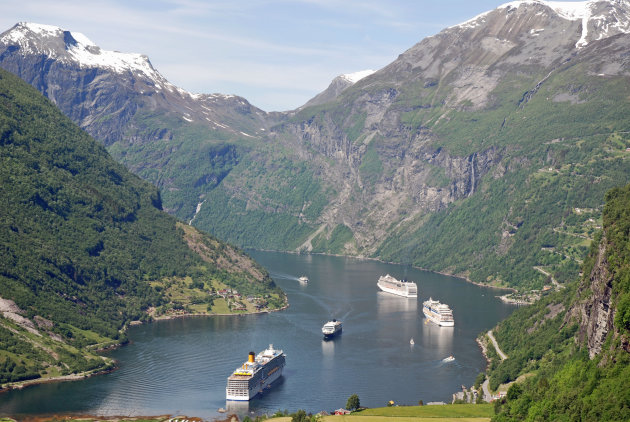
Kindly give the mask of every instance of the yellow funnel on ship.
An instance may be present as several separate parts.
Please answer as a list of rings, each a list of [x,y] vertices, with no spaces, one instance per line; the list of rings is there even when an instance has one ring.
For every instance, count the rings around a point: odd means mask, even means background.
[[[255,354],[254,352],[250,352],[248,358],[248,362],[250,363],[254,363],[255,359]]]

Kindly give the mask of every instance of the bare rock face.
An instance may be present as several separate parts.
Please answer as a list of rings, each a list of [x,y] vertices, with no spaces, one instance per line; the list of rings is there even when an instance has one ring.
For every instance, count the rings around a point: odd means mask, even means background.
[[[608,268],[608,263],[606,259],[606,243],[604,238],[600,244],[596,262],[588,280],[581,287],[578,293],[580,297],[586,297],[566,315],[578,316],[579,328],[577,335],[578,342],[587,344],[590,359],[592,359],[602,351],[602,346],[611,330],[613,330],[614,310],[611,306],[611,298],[613,278]]]

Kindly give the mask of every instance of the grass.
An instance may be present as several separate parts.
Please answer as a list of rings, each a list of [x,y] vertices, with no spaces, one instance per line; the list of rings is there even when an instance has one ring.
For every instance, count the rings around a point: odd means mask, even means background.
[[[371,417],[422,418],[489,418],[494,415],[493,405],[489,404],[456,404],[454,405],[409,406],[398,406],[366,409],[351,415],[353,417],[370,417],[365,420],[377,421]],[[395,421],[402,421],[400,418]]]
[[[214,300],[214,301],[212,309],[212,312],[216,314],[224,314],[231,313],[226,301],[222,298],[218,298]]]
[[[347,415],[336,416],[332,415],[323,418],[323,422],[438,422],[489,422],[494,413],[493,404],[457,404],[452,405],[410,406],[400,406],[366,409]],[[291,422],[291,417],[282,417],[278,418],[273,418],[273,421],[284,422]]]
[[[419,416],[413,417],[395,417],[395,422],[472,422],[482,422],[491,421],[490,417],[425,417]],[[391,422],[394,417],[380,416],[360,416],[348,415],[346,416],[329,416],[324,418],[324,422],[332,422],[336,421],[349,422]]]
[[[192,419],[184,417],[176,418],[169,418],[168,416],[146,417],[88,417],[78,416],[80,417],[64,416],[60,417],[56,416],[49,419],[45,418],[37,418],[38,421],[43,422],[71,421],[74,422],[162,422],[171,420],[176,421],[180,421],[187,420],[191,421],[201,420],[198,418],[194,418]],[[0,422],[16,422],[14,419],[4,418],[0,418]]]

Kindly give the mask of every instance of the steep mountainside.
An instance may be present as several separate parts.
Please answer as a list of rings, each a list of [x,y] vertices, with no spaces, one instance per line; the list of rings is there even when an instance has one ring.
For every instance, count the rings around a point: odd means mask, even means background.
[[[329,200],[317,221],[322,231],[302,248],[373,256],[468,276],[477,281],[541,288],[549,273],[562,282],[575,276],[588,247],[588,239],[598,225],[605,190],[630,180],[628,160],[628,41],[629,3],[606,1],[582,3],[513,2],[421,41],[388,66],[347,88],[331,103],[303,109],[286,122],[273,128],[272,139],[296,149],[296,154],[310,162],[324,186],[330,187]],[[239,195],[231,179],[221,187]],[[217,224],[212,230],[229,237]]]
[[[146,56],[103,50],[82,34],[65,31],[58,27],[28,23],[21,23],[0,35],[0,57],[1,67],[17,75],[35,87],[58,106],[64,114],[109,148],[112,154],[134,172],[161,188],[167,210],[181,217],[191,217],[194,213],[198,197],[204,190],[213,188],[238,159],[238,154],[233,147],[225,147],[225,142],[243,142],[258,138],[274,120],[274,116],[254,107],[241,97],[221,94],[191,94],[172,85],[154,69]]]
[[[210,120],[238,130],[224,131],[201,122],[203,115],[183,114],[180,98],[190,95],[154,81],[134,91],[132,83],[109,68],[68,58],[76,48],[65,40],[56,52],[29,46],[45,36],[25,32],[21,24],[0,36],[0,64],[24,78],[50,97],[71,117],[74,110],[95,108],[101,118],[82,123],[121,162],[162,189],[166,210],[240,246],[371,256],[466,276],[476,281],[531,289],[575,278],[593,234],[600,225],[603,196],[608,189],[630,181],[630,120],[628,56],[630,51],[630,1],[604,0],[583,2],[516,1],[426,38],[399,56],[393,63],[349,86],[336,84],[300,109],[280,115],[261,112],[218,114]],[[125,88],[131,104],[143,104],[128,122],[106,111],[96,98],[116,104],[106,89],[85,76],[94,73],[112,82],[109,91]],[[53,96],[50,86],[63,86],[63,93],[90,92],[90,98]],[[119,137],[99,132],[109,119],[120,123]],[[47,40],[73,37],[60,30]],[[193,96],[185,105],[195,109]],[[48,88],[38,85],[38,80],[46,80]]]
[[[518,382],[510,387],[506,398],[497,402],[495,409],[498,413],[494,420],[630,420],[630,231],[630,185],[610,191],[607,195],[604,211],[604,231],[598,242],[594,242],[589,256],[583,268],[584,275],[578,284],[574,283],[564,292],[555,294],[531,307],[520,309],[495,329],[495,336],[508,358],[500,363],[494,358],[490,370],[490,387],[496,387],[501,383],[515,380],[521,375]]]
[[[110,157],[106,150],[75,125],[37,91],[10,73],[0,69],[0,252],[0,383],[40,377],[52,377],[102,369],[111,364],[89,350],[125,340],[124,328],[131,322],[148,320],[150,306],[157,312],[175,307],[181,309],[192,301],[183,296],[176,300],[169,296],[169,286],[175,284],[210,311],[211,288],[219,285],[233,287],[244,294],[271,295],[270,307],[283,305],[284,297],[262,268],[233,248],[178,222],[161,210],[161,198],[157,189],[129,172]]]

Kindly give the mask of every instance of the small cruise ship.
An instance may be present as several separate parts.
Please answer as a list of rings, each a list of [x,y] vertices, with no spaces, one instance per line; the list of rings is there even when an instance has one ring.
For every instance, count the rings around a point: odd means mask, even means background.
[[[439,301],[433,300],[430,298],[423,303],[423,312],[426,317],[430,320],[441,326],[454,326],[454,320],[452,311],[448,305],[440,303]]]
[[[400,296],[411,298],[417,298],[417,287],[416,283],[404,280],[400,280],[400,281],[388,274],[380,277],[377,283],[377,285],[382,291]]]
[[[247,360],[242,366],[238,368],[228,377],[226,389],[226,400],[237,401],[249,401],[258,394],[263,392],[265,388],[270,388],[271,384],[281,376],[285,363],[285,356],[282,350],[276,350],[270,343],[269,347],[255,356],[254,352],[250,352]]]
[[[342,331],[342,325],[341,321],[336,321],[338,320],[334,319],[333,320],[326,323],[322,328],[322,332],[323,334],[325,339],[328,339],[333,337],[336,335],[340,334]]]

